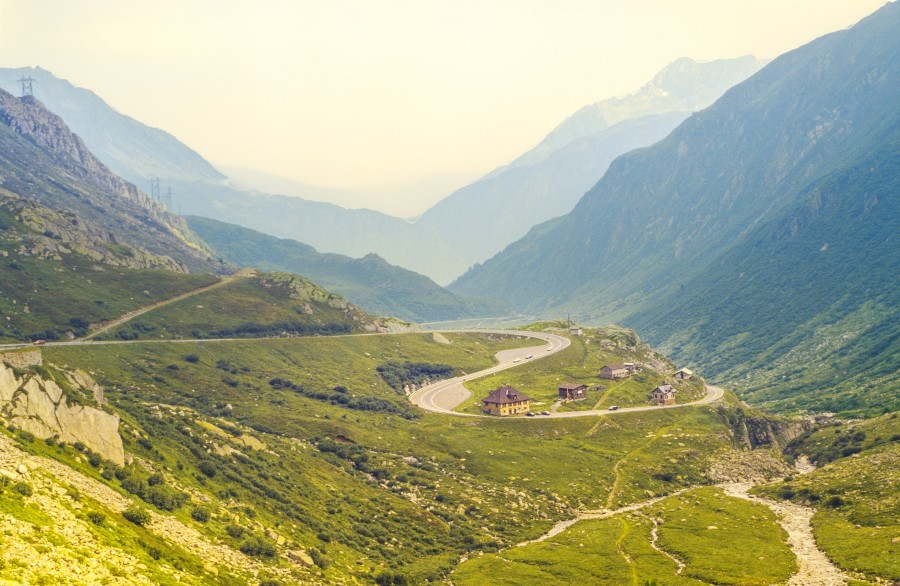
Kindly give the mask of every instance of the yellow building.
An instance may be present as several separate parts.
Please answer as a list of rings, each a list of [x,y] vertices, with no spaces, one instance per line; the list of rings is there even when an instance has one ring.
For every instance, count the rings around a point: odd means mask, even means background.
[[[486,398],[482,400],[484,411],[493,415],[503,416],[521,414],[527,413],[530,408],[530,399],[515,388],[505,385],[491,392]]]

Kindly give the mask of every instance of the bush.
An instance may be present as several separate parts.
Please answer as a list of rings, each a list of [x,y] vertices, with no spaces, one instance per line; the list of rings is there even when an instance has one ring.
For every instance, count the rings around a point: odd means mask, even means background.
[[[136,507],[131,507],[122,513],[123,517],[130,522],[139,526],[143,526],[150,521],[151,517],[149,513],[143,509]]]
[[[842,497],[836,495],[831,497],[826,501],[826,505],[831,508],[838,508],[844,505],[846,503]]]
[[[186,362],[193,363],[198,363],[200,359],[199,355],[194,354],[190,354],[186,356],[185,355],[184,359]]]
[[[29,483],[22,481],[13,484],[13,490],[24,496],[30,496],[34,493],[32,487]]]
[[[216,475],[217,471],[217,467],[213,461],[207,460],[202,460],[198,465],[198,470],[203,473],[206,477],[212,478]]]
[[[246,555],[258,557],[274,557],[276,553],[275,545],[268,540],[258,536],[252,536],[244,541],[240,546],[239,550]]]
[[[208,508],[200,506],[202,507],[194,507],[191,512],[191,517],[195,520],[199,522],[205,523],[209,520],[210,516],[210,512]]]
[[[97,468],[101,465],[103,461],[102,457],[98,454],[95,453],[90,455],[89,459],[89,463],[92,467]]]
[[[236,539],[240,538],[244,532],[244,528],[240,526],[234,524],[230,524],[225,527],[226,533],[232,537]]]
[[[87,513],[87,518],[93,523],[98,526],[103,525],[105,521],[105,517],[102,513],[95,511],[91,511]]]

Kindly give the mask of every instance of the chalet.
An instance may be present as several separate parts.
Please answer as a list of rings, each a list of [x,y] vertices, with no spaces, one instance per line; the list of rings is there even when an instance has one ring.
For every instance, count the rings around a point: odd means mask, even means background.
[[[669,384],[665,382],[655,388],[652,392],[652,401],[665,405],[676,404],[675,396],[676,390]]]
[[[566,383],[558,387],[559,397],[564,400],[579,400],[587,398],[587,385],[572,383]]]
[[[626,378],[634,369],[633,363],[630,370],[627,365],[622,363],[612,363],[601,368],[599,372],[599,377],[605,379],[619,379]]]
[[[683,368],[679,370],[673,375],[677,378],[684,380],[689,380],[693,376],[693,372],[687,368]]]
[[[505,385],[491,392],[482,402],[484,411],[493,415],[503,416],[528,413],[530,406],[530,399],[518,390],[510,386]]]

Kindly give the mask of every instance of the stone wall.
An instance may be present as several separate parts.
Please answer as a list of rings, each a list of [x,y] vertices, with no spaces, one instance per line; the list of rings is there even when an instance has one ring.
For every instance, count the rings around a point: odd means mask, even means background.
[[[42,354],[40,349],[25,349],[27,350],[10,351],[0,352],[0,363],[6,363],[15,368],[24,369],[33,366],[42,366]]]

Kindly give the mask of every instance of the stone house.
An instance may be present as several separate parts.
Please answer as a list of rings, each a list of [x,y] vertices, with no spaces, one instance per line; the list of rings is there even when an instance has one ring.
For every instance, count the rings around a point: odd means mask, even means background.
[[[677,378],[684,380],[689,380],[693,376],[693,372],[687,368],[683,368],[679,370],[673,375]]]
[[[676,395],[676,390],[671,385],[666,382],[664,382],[652,391],[652,400],[657,403],[664,405],[676,404],[675,393]]]
[[[634,365],[630,363],[627,364],[623,363],[612,363],[602,367],[599,372],[599,377],[605,379],[610,379],[612,380],[625,378],[631,374],[634,370]]]
[[[587,398],[587,385],[574,383],[566,383],[558,387],[559,398],[565,400],[579,400]]]
[[[530,399],[512,386],[504,385],[490,393],[486,398],[482,400],[483,410],[492,415],[503,416],[521,414],[527,413],[530,409]]]

